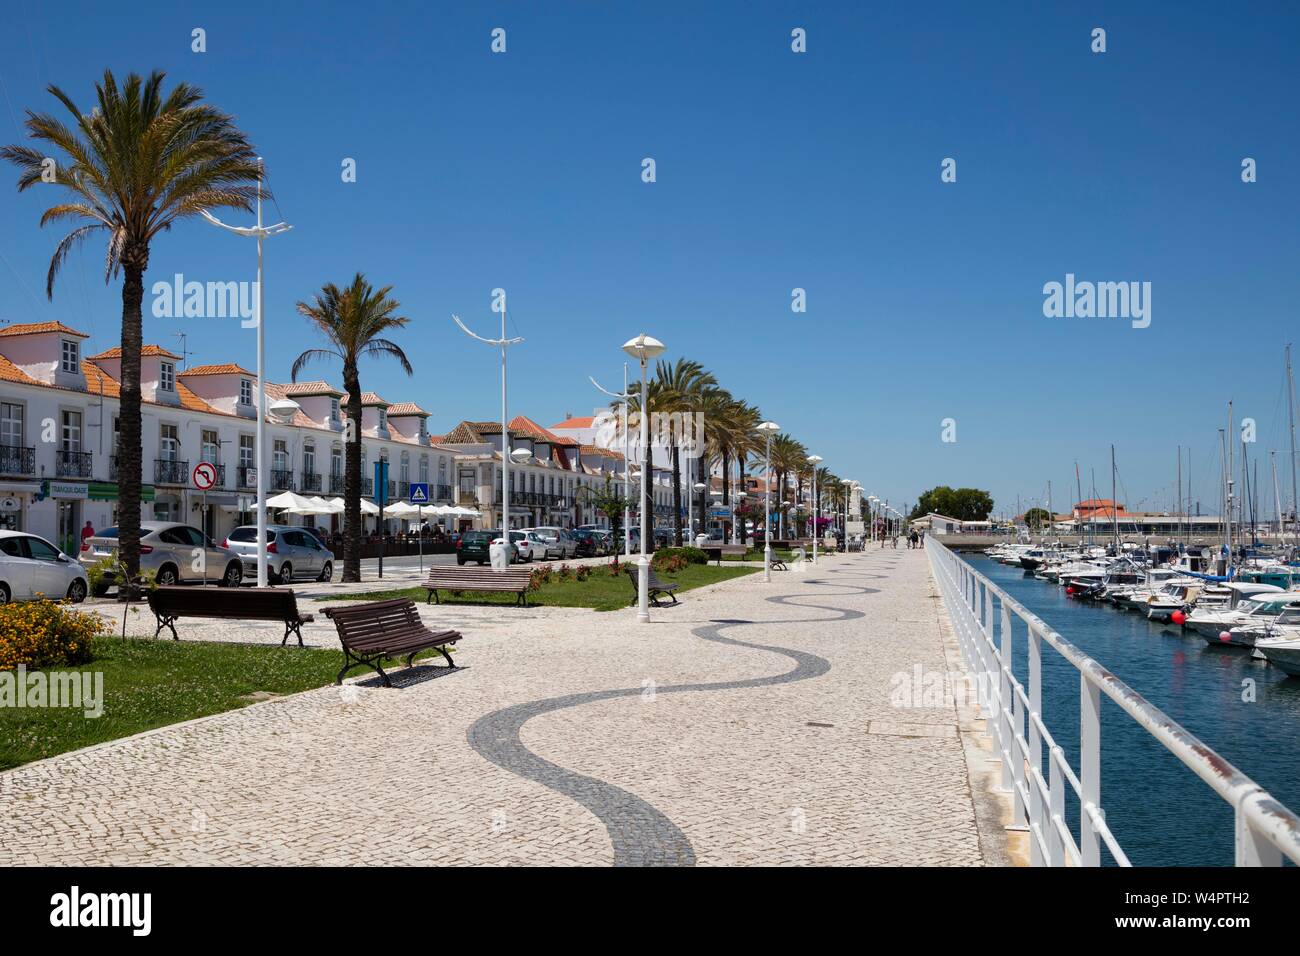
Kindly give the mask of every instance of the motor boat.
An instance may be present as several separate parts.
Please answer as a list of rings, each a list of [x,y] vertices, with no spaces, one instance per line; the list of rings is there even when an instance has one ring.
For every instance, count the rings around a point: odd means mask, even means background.
[[[1278,595],[1260,595],[1249,601],[1253,606],[1241,622],[1220,632],[1217,636],[1205,635],[1206,643],[1215,646],[1222,645],[1244,647],[1255,647],[1259,641],[1272,637],[1283,636],[1300,636],[1300,632],[1293,626],[1300,618],[1300,592],[1284,592]],[[1279,625],[1279,620],[1287,622]]]
[[[1209,602],[1204,599],[1188,614],[1183,627],[1217,642],[1221,633],[1243,623],[1251,611],[1270,596],[1286,594],[1282,589],[1272,585],[1235,581],[1206,588],[1206,595],[1222,590],[1227,592],[1227,602]]]

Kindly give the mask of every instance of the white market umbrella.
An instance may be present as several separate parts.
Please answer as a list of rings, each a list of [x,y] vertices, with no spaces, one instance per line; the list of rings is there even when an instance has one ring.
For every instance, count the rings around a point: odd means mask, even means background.
[[[385,506],[384,512],[385,516],[390,517],[402,518],[418,516],[422,510],[417,506],[401,501]]]
[[[360,501],[360,506],[362,514],[379,515],[379,507],[363,497]],[[342,497],[337,497],[332,499],[328,499],[326,503],[338,509],[337,513],[343,513],[345,509],[345,503]]]
[[[309,500],[319,509],[316,514],[340,514],[344,510],[341,502],[337,505],[330,501],[318,496],[314,496]]]
[[[266,500],[266,507],[276,509],[289,509],[302,514],[312,513],[313,504],[310,500],[294,493],[287,491]]]

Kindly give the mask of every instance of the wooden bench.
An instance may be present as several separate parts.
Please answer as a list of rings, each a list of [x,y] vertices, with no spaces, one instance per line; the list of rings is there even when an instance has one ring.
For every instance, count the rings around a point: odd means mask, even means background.
[[[715,560],[719,566],[724,556],[731,555],[739,555],[742,557],[749,551],[746,545],[726,544],[721,545],[706,545],[701,548],[705,552],[709,559]]]
[[[665,583],[660,580],[651,565],[648,569],[647,588],[649,602],[657,607],[664,606],[658,599],[658,595],[665,595],[672,599],[670,606],[680,604],[674,593],[680,587],[679,583],[673,582]],[[639,601],[639,566],[630,565],[625,569],[632,583],[633,591],[632,605],[637,605]]]
[[[428,591],[427,603],[440,603],[437,591],[452,591],[509,592],[518,594],[517,604],[527,606],[527,593],[531,586],[531,568],[509,568],[499,571],[487,568],[436,566],[430,568],[428,576],[423,585]]]
[[[286,626],[282,647],[292,633],[297,636],[299,646],[303,646],[301,625],[315,620],[313,615],[300,613],[297,607],[295,592],[287,588],[264,588],[244,589],[186,586],[161,586],[148,592],[148,603],[157,620],[155,639],[164,627],[170,628],[174,641],[179,639],[174,627],[174,622],[183,617],[198,617],[224,619],[281,621]]]
[[[435,649],[446,659],[450,667],[456,667],[446,647],[461,639],[461,634],[454,630],[432,631],[421,621],[415,603],[407,598],[386,601],[370,602],[328,608],[324,612],[335,624],[345,657],[345,665],[336,678],[336,684],[341,684],[344,674],[353,667],[360,665],[370,666],[380,675],[387,687],[392,683],[380,664],[383,659],[406,656],[406,667],[411,667],[415,654],[428,649]]]

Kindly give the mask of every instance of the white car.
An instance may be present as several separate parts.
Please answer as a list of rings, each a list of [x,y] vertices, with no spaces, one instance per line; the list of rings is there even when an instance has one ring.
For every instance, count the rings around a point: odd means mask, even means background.
[[[546,540],[546,550],[544,556],[548,558],[553,555],[557,558],[563,560],[576,556],[577,541],[570,532],[562,528],[551,526],[542,526],[530,530]]]
[[[76,560],[64,554],[50,542],[38,536],[16,531],[0,530],[0,602],[47,599],[58,600],[66,598],[78,603],[84,600],[88,592],[88,581],[84,567]]]
[[[515,549],[515,560],[519,562],[530,562],[534,560],[545,559],[547,551],[547,541],[533,531],[512,530],[510,534],[511,542]]]

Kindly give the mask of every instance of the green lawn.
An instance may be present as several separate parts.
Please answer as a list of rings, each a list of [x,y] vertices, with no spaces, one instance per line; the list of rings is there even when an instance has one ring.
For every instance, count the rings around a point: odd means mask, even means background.
[[[85,665],[57,670],[103,672],[103,715],[88,719],[80,709],[0,707],[0,770],[158,727],[249,705],[253,693],[289,694],[332,683],[344,661],[340,650],[159,639],[101,637],[94,639],[94,661]],[[372,669],[358,666],[346,676],[375,676]]]
[[[634,592],[621,563],[617,577],[610,574],[608,565],[592,566],[593,572],[584,582],[575,579],[561,580],[553,575],[551,581],[540,589],[528,593],[528,603],[553,606],[584,607],[602,611],[615,610],[630,606]],[[715,565],[689,565],[677,574],[659,573],[660,580],[679,582],[678,596],[685,591],[754,573],[757,569],[748,567],[719,567]],[[422,586],[402,589],[377,591],[317,598],[322,601],[363,601],[407,598],[420,602],[426,601],[427,592]],[[439,591],[439,598],[444,603],[516,604],[516,594],[466,591],[454,596],[445,591]]]

